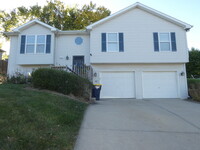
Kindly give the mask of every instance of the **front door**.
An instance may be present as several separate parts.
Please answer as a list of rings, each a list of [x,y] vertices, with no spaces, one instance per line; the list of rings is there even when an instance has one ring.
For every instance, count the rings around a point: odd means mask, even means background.
[[[73,67],[75,66],[79,66],[77,67],[82,66],[84,65],[84,56],[73,56]]]

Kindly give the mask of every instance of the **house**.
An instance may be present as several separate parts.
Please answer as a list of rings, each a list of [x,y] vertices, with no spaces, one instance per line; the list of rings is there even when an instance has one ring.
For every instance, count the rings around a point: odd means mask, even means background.
[[[2,60],[2,56],[5,51],[1,49],[0,50],[0,60]]]
[[[84,31],[62,31],[48,25],[37,20],[33,20],[15,29],[11,32],[7,33],[11,38],[9,62],[8,69],[8,74],[11,75],[18,71],[26,74],[34,69],[39,67],[58,66],[69,66],[85,64],[93,66],[94,72],[94,77],[93,82],[102,84],[101,98],[135,98],[139,99],[150,98],[179,98],[184,99],[188,97],[188,94],[185,65],[188,61],[188,51],[186,33],[192,26],[188,24],[149,7],[138,2],[97,22],[88,26]]]

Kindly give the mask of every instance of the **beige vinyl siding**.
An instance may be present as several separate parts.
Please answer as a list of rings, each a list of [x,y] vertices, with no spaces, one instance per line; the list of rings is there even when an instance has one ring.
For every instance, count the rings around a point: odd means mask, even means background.
[[[91,30],[90,37],[91,35],[90,42],[90,48],[92,55],[91,59],[91,63],[167,63],[184,62],[188,61],[187,49],[186,32],[183,28],[165,20],[155,16],[137,8],[129,11],[106,22],[95,27]],[[106,32],[124,32],[124,53],[113,53],[109,52],[103,53],[101,51],[101,32],[107,33]],[[153,37],[153,32],[176,32],[176,38],[177,52],[154,52]]]
[[[51,30],[38,24],[36,24],[24,30],[19,34],[18,39],[19,39],[15,50],[18,52],[16,54],[17,58],[16,63],[19,65],[50,65],[54,64],[54,37],[55,39],[54,33],[50,31]],[[21,43],[20,38],[21,40],[21,35],[51,35],[51,52],[50,54],[42,53],[44,54],[39,53],[31,54],[20,54],[20,45]]]
[[[89,35],[58,35],[56,39],[56,46],[55,61],[55,65],[59,65],[63,66],[67,65],[70,67],[72,67],[73,60],[73,56],[84,56],[84,61],[86,65],[89,65],[90,63],[90,57],[89,44],[90,46],[89,39]],[[81,37],[83,40],[82,44],[78,45],[75,42],[76,37]],[[66,60],[66,56],[70,57],[68,58],[70,59]]]

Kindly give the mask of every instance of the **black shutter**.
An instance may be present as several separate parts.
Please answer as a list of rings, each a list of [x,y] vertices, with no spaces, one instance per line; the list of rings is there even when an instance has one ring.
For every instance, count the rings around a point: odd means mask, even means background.
[[[106,52],[106,33],[102,33],[101,36],[102,50],[102,52]]]
[[[47,35],[46,38],[46,53],[50,53],[51,51],[51,35]]]
[[[21,37],[21,43],[20,50],[20,54],[24,54],[25,53],[25,49],[26,37],[27,36],[23,35]]]
[[[175,32],[171,32],[171,43],[172,51],[177,51],[176,44],[176,39]]]
[[[124,40],[123,33],[119,33],[119,52],[124,52]]]
[[[158,52],[159,50],[159,44],[158,33],[156,32],[153,33],[154,47],[154,51]]]

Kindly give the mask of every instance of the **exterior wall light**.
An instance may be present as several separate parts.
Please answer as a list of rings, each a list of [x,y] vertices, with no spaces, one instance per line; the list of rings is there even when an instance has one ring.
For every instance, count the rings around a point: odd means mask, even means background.
[[[185,72],[181,72],[180,75],[180,76],[184,76],[185,74]]]
[[[69,60],[69,56],[66,56],[66,60]]]
[[[97,73],[95,72],[93,76],[96,77],[97,77]]]

